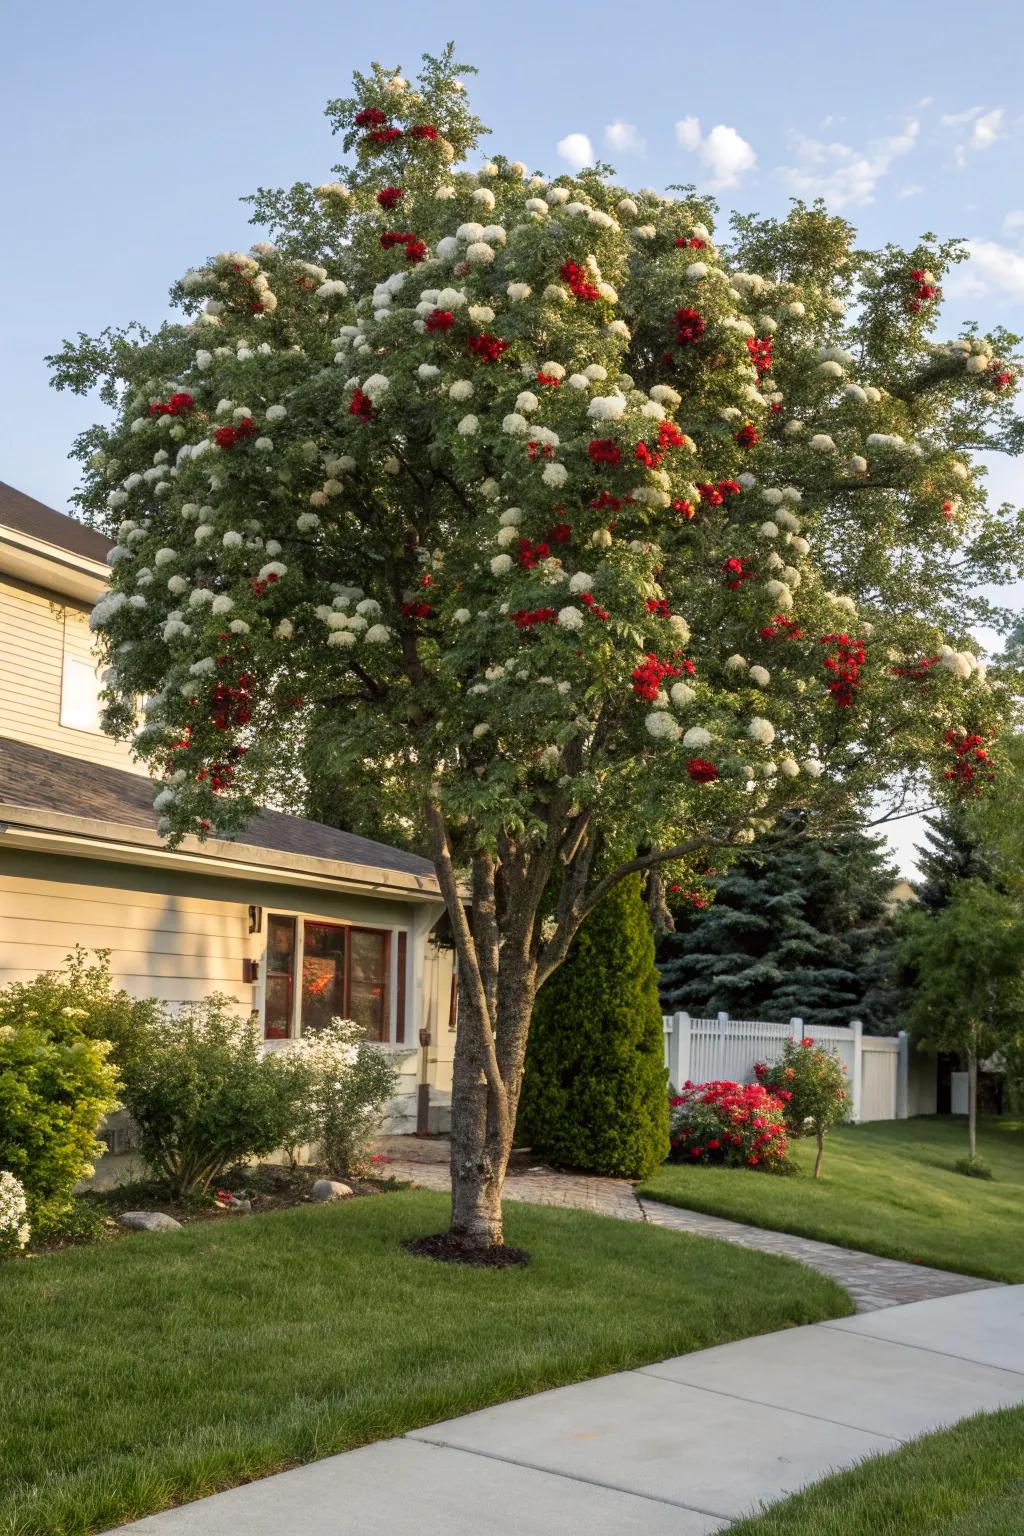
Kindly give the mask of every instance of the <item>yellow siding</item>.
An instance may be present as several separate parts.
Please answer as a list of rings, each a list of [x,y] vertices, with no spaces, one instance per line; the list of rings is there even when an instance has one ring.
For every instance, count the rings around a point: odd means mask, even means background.
[[[99,732],[69,728],[61,724],[61,691],[65,645],[69,654],[81,660],[95,660],[88,624],[88,611],[4,578],[0,580],[0,735],[100,764],[140,772],[145,771],[132,761],[127,744],[110,739]]]

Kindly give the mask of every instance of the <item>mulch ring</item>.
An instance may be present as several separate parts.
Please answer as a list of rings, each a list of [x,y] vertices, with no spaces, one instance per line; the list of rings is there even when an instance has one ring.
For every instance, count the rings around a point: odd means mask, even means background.
[[[486,1247],[466,1247],[449,1233],[441,1233],[402,1241],[401,1247],[411,1255],[426,1258],[435,1262],[459,1264],[471,1267],[501,1269],[511,1267],[522,1267],[530,1264],[530,1254],[524,1250],[502,1245],[493,1245]]]

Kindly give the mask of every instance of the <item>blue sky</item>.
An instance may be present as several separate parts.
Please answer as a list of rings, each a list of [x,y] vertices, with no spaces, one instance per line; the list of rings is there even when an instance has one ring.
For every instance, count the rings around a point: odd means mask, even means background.
[[[324,179],[337,154],[321,109],[372,58],[414,72],[421,53],[455,39],[461,57],[481,71],[471,86],[475,108],[494,131],[486,144],[551,175],[591,147],[636,186],[694,181],[730,208],[783,213],[789,197],[823,195],[858,226],[866,243],[910,242],[923,230],[969,238],[974,255],[946,290],[949,329],[968,316],[1024,331],[1024,93],[1020,81],[1024,8],[1010,0],[862,0],[857,6],[778,0],[773,4],[648,3],[641,9],[599,0],[519,0],[516,6],[395,0],[377,6],[340,0],[252,0],[240,7],[179,0],[170,8],[103,0],[96,5],[8,0],[0,22],[0,53],[5,59],[2,129],[0,280],[7,296],[0,387],[0,478],[62,509],[76,477],[66,454],[74,434],[96,416],[97,404],[51,391],[42,358],[69,335],[131,320],[159,323],[170,282],[209,253],[258,239],[238,199],[257,186]],[[992,490],[1001,497],[1024,500],[1024,466],[992,467]]]

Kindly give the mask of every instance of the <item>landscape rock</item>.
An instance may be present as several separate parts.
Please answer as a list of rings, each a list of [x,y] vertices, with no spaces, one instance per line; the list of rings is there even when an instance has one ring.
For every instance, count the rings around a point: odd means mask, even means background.
[[[353,1195],[351,1187],[343,1182],[326,1179],[318,1179],[313,1185],[311,1191],[311,1197],[314,1201],[323,1202],[329,1202],[347,1198]]]
[[[174,1218],[164,1213],[153,1211],[132,1211],[119,1214],[116,1219],[119,1225],[132,1230],[162,1232],[182,1229],[182,1224]]]

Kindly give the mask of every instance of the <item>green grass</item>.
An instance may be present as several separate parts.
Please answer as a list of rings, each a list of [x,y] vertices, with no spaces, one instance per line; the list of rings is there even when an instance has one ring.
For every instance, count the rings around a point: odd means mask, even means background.
[[[449,1204],[443,1196],[416,1191],[221,1223],[198,1223],[176,1234],[146,1234],[110,1245],[72,1249],[4,1266],[0,1293],[0,1532],[7,1536],[99,1531],[160,1508],[385,1436],[514,1397],[761,1332],[850,1313],[847,1294],[821,1275],[784,1260],[610,1218],[516,1205],[507,1212],[508,1242],[529,1248],[534,1260],[525,1270],[480,1271],[409,1257],[398,1248],[400,1238],[444,1229]]]
[[[728,1536],[1020,1536],[1024,1528],[1024,1407],[982,1414],[821,1481],[730,1528]]]
[[[800,1177],[776,1177],[747,1170],[665,1164],[639,1188],[644,1196],[695,1210],[889,1256],[997,1280],[1024,1282],[1024,1123],[993,1118],[980,1121],[978,1151],[993,1170],[992,1182],[965,1177],[952,1166],[967,1151],[965,1122],[945,1117],[838,1127],[827,1135],[824,1169],[818,1182],[811,1177],[815,1149],[810,1141],[793,1144]]]

